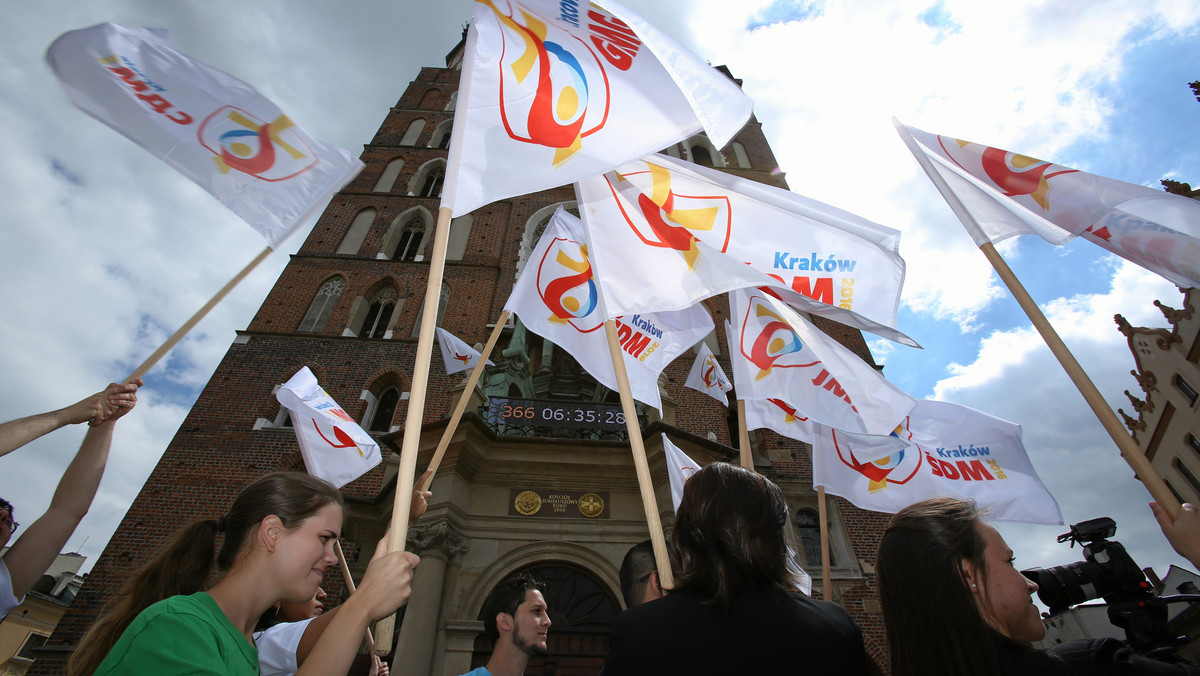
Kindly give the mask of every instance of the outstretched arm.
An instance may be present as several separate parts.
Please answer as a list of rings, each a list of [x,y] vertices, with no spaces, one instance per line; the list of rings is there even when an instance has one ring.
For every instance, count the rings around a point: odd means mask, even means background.
[[[98,425],[118,413],[131,408],[136,399],[137,384],[117,384],[109,384],[105,390],[90,396],[68,407],[7,422],[0,424],[0,457],[50,432],[67,425],[88,422],[93,426]]]
[[[134,407],[136,400],[136,388],[142,384],[138,379],[130,384],[129,396],[119,398],[120,403],[106,420],[89,429],[79,450],[67,468],[55,491],[48,510],[27,528],[3,557],[10,574],[13,594],[20,599],[46,571],[88,511],[96,493],[106,465],[114,425],[119,418]]]

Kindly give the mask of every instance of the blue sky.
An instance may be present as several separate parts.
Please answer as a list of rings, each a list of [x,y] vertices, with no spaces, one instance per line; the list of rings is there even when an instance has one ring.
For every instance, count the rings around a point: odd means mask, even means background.
[[[741,79],[792,189],[900,230],[908,272],[899,326],[925,346],[923,351],[871,341],[887,375],[912,394],[966,404],[1023,425],[1031,458],[1071,523],[1108,513],[1118,519],[1120,538],[1141,565],[1181,563],[1161,538],[1145,505],[1148,495],[1119,459],[1116,450],[894,132],[890,116],[920,128],[998,147],[1155,188],[1164,176],[1200,184],[1200,156],[1194,141],[1200,110],[1186,83],[1200,78],[1200,5],[1162,0],[979,3],[961,0],[877,3],[629,0],[630,7],[714,64],[727,64]],[[0,30],[0,204],[0,268],[10,281],[0,299],[0,373],[8,386],[0,394],[0,420],[62,406],[123,377],[260,250],[263,240],[201,190],[69,105],[41,59],[57,34],[103,21],[168,28],[177,47],[256,86],[315,135],[357,153],[422,65],[437,65],[458,39],[473,4],[468,0],[429,3],[359,2],[344,6],[271,0],[259,4],[49,0],[16,8]],[[1111,317],[1122,312],[1136,325],[1165,325],[1152,300],[1180,305],[1175,287],[1079,241],[1057,249],[1038,241],[1009,240],[999,248],[1114,407],[1125,406],[1133,361]],[[294,235],[150,375],[138,411],[120,424],[110,466],[94,508],[70,545],[94,560],[227,348],[304,238]],[[0,460],[0,495],[16,502],[21,522],[40,512],[84,431],[68,428]],[[1053,565],[1077,558],[1053,538],[1065,528],[1000,525],[1023,565]]]

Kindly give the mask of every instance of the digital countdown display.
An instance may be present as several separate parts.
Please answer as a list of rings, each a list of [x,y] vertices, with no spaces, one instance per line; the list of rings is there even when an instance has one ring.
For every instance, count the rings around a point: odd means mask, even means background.
[[[543,401],[527,399],[503,398],[491,398],[489,405],[487,421],[499,424],[550,427],[565,427],[625,431],[625,418],[621,405],[579,402]]]

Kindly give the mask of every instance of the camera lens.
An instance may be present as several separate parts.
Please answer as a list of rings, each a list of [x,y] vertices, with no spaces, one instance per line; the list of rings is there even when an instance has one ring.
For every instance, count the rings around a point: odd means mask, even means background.
[[[1022,571],[1023,575],[1038,585],[1038,597],[1050,610],[1052,614],[1064,611],[1071,606],[1099,597],[1108,590],[1099,588],[1107,577],[1099,565],[1088,561],[1084,561],[1046,568],[1036,568]]]

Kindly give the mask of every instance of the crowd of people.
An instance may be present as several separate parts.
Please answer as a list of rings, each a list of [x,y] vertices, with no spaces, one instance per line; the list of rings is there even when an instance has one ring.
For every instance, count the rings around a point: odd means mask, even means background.
[[[198,520],[181,530],[125,582],[72,653],[67,671],[71,676],[141,674],[346,674],[372,622],[392,614],[408,601],[419,557],[403,551],[388,553],[384,535],[356,591],[334,609],[324,612],[323,575],[338,559],[334,550],[342,529],[343,505],[339,491],[320,478],[296,472],[268,474],[243,489],[223,516]],[[877,673],[881,667],[867,657],[860,629],[845,608],[801,593],[785,539],[788,509],[779,486],[753,471],[718,461],[696,472],[686,484],[669,545],[673,584],[665,588],[649,539],[629,549],[618,575],[626,608],[612,624],[604,675],[811,673],[855,675]],[[893,673],[897,676],[1007,674],[1200,676],[1200,669],[1182,661],[1142,655],[1114,639],[1067,642],[1045,652],[1031,648],[1046,632],[1031,596],[1038,588],[1014,566],[1012,552],[973,502],[939,497],[911,505],[896,514],[882,536],[876,566]],[[17,606],[54,559],[87,512],[104,471],[115,423],[136,405],[140,380],[114,385],[67,408],[0,424],[0,457],[64,425],[89,423],[84,441],[60,480],[48,510],[27,527],[0,560],[0,619]],[[494,648],[486,664],[463,676],[519,676],[533,657],[546,652],[552,622],[545,583],[521,573],[499,583],[484,601],[481,619]],[[1189,504],[1175,516],[1150,503],[1165,536],[1182,556],[1200,567],[1200,514]],[[18,527],[12,505],[0,499],[0,545],[9,543]],[[431,493],[414,489],[411,519],[423,514]],[[389,676],[388,666],[372,655],[371,676]]]

